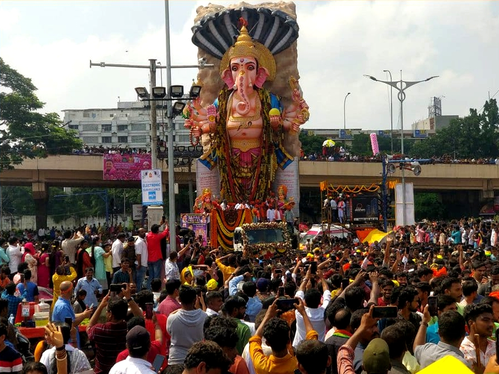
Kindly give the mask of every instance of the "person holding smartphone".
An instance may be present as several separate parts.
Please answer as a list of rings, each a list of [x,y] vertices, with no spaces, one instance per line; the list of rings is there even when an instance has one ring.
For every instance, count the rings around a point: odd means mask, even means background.
[[[312,266],[310,266],[305,277],[300,285],[299,289],[296,293],[295,297],[304,301],[306,315],[312,324],[313,328],[318,334],[318,338],[321,342],[325,340],[326,326],[324,319],[324,313],[331,299],[331,294],[328,286],[322,274],[322,270],[317,270],[317,276],[322,285],[323,293],[321,294],[318,289],[314,288],[307,289],[307,285],[310,281],[313,275],[312,272]],[[306,339],[306,328],[304,319],[301,313],[297,310],[295,311],[296,323],[296,333],[293,342],[293,347],[297,347],[300,342]]]

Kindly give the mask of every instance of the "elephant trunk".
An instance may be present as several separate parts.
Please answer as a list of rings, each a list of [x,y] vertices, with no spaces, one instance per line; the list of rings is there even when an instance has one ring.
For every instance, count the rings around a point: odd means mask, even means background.
[[[248,85],[252,86],[253,82],[247,82],[248,75],[242,71],[237,78],[237,82],[236,83],[238,92],[242,100],[236,104],[236,109],[239,114],[243,116],[247,115],[250,111],[250,104],[246,92]]]

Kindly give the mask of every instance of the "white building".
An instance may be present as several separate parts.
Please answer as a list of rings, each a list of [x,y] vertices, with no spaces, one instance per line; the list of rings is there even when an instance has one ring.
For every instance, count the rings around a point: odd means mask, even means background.
[[[117,108],[73,109],[63,110],[65,127],[77,131],[80,139],[89,147],[97,146],[145,149],[150,150],[151,140],[150,110],[146,102],[117,102]],[[184,128],[184,120],[178,116],[174,121],[174,145],[190,146],[189,135],[189,130]],[[160,139],[166,141],[167,125],[167,119],[164,110],[159,107],[157,117],[158,129],[157,133]]]

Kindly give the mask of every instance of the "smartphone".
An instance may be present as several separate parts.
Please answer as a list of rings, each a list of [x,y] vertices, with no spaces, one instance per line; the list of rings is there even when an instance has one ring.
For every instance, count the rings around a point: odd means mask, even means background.
[[[317,272],[317,263],[316,261],[312,261],[310,264],[310,270],[311,274],[316,274]]]
[[[341,267],[341,263],[340,262],[336,262],[335,264],[335,268],[338,272],[339,271]]]
[[[92,303],[89,308],[89,309],[93,309],[94,308],[94,304]]]
[[[299,304],[299,300],[296,298],[291,299],[283,298],[277,300],[277,308],[283,312],[285,312],[291,310],[295,308],[295,304]]]
[[[153,362],[153,367],[155,372],[158,373],[161,368],[164,362],[165,358],[165,356],[158,354],[157,354]]]
[[[373,312],[373,318],[396,318],[397,316],[398,309],[397,307],[385,306],[375,306]]]
[[[275,272],[277,274],[282,274],[282,270],[280,269],[276,269]]]
[[[342,289],[344,290],[350,283],[349,279],[348,278],[344,278],[343,280],[342,278],[341,285]]]
[[[146,308],[146,312],[145,310],[146,315],[146,319],[152,319],[153,313],[153,303],[147,303],[145,304]]]
[[[73,321],[71,317],[67,317],[66,319],[65,317],[65,323],[70,327],[68,328],[72,329],[73,323]]]
[[[282,286],[278,288],[278,297],[283,297],[285,296],[285,292],[284,287],[283,288]]]
[[[123,285],[121,284],[111,284],[109,288],[112,294],[114,292],[115,295],[120,293],[122,291]]]
[[[432,296],[428,297],[428,309],[431,316],[437,316],[438,314],[437,297],[435,296]]]

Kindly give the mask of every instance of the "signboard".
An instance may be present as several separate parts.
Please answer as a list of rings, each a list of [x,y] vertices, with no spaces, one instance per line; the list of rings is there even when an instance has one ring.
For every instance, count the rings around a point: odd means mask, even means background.
[[[274,190],[275,196],[278,196],[277,190],[280,185],[285,185],[287,188],[287,198],[288,202],[292,198],[295,203],[294,207],[292,210],[295,217],[299,217],[300,190],[299,189],[299,173],[298,164],[299,162],[297,157],[295,157],[292,163],[287,166],[284,170],[278,168],[276,174],[276,178],[274,182]]]
[[[414,199],[413,183],[405,183],[405,206],[404,208],[403,195],[403,184],[400,183],[395,185],[395,202],[396,208],[395,212],[396,216],[396,226],[415,225]],[[404,217],[404,211],[405,213],[405,220]]]
[[[352,139],[352,135],[351,130],[340,129],[339,132],[339,139]]]
[[[210,215],[201,214],[197,213],[180,213],[181,221],[181,228],[188,228],[194,231],[197,238],[200,234],[203,239],[203,245],[207,245],[207,243],[209,236],[208,229],[210,221]]]
[[[151,169],[151,154],[121,154],[103,154],[103,180],[141,180],[140,170]]]
[[[377,196],[358,196],[356,197],[352,197],[351,201],[352,221],[357,222],[379,221],[378,200]]]
[[[414,130],[414,138],[427,138],[428,136],[427,130]]]
[[[151,170],[142,170],[141,173],[142,202],[142,205],[163,205],[162,182],[161,170],[157,169],[153,169]]]
[[[142,205],[140,204],[133,204],[132,207],[132,220],[141,220],[142,218]]]

